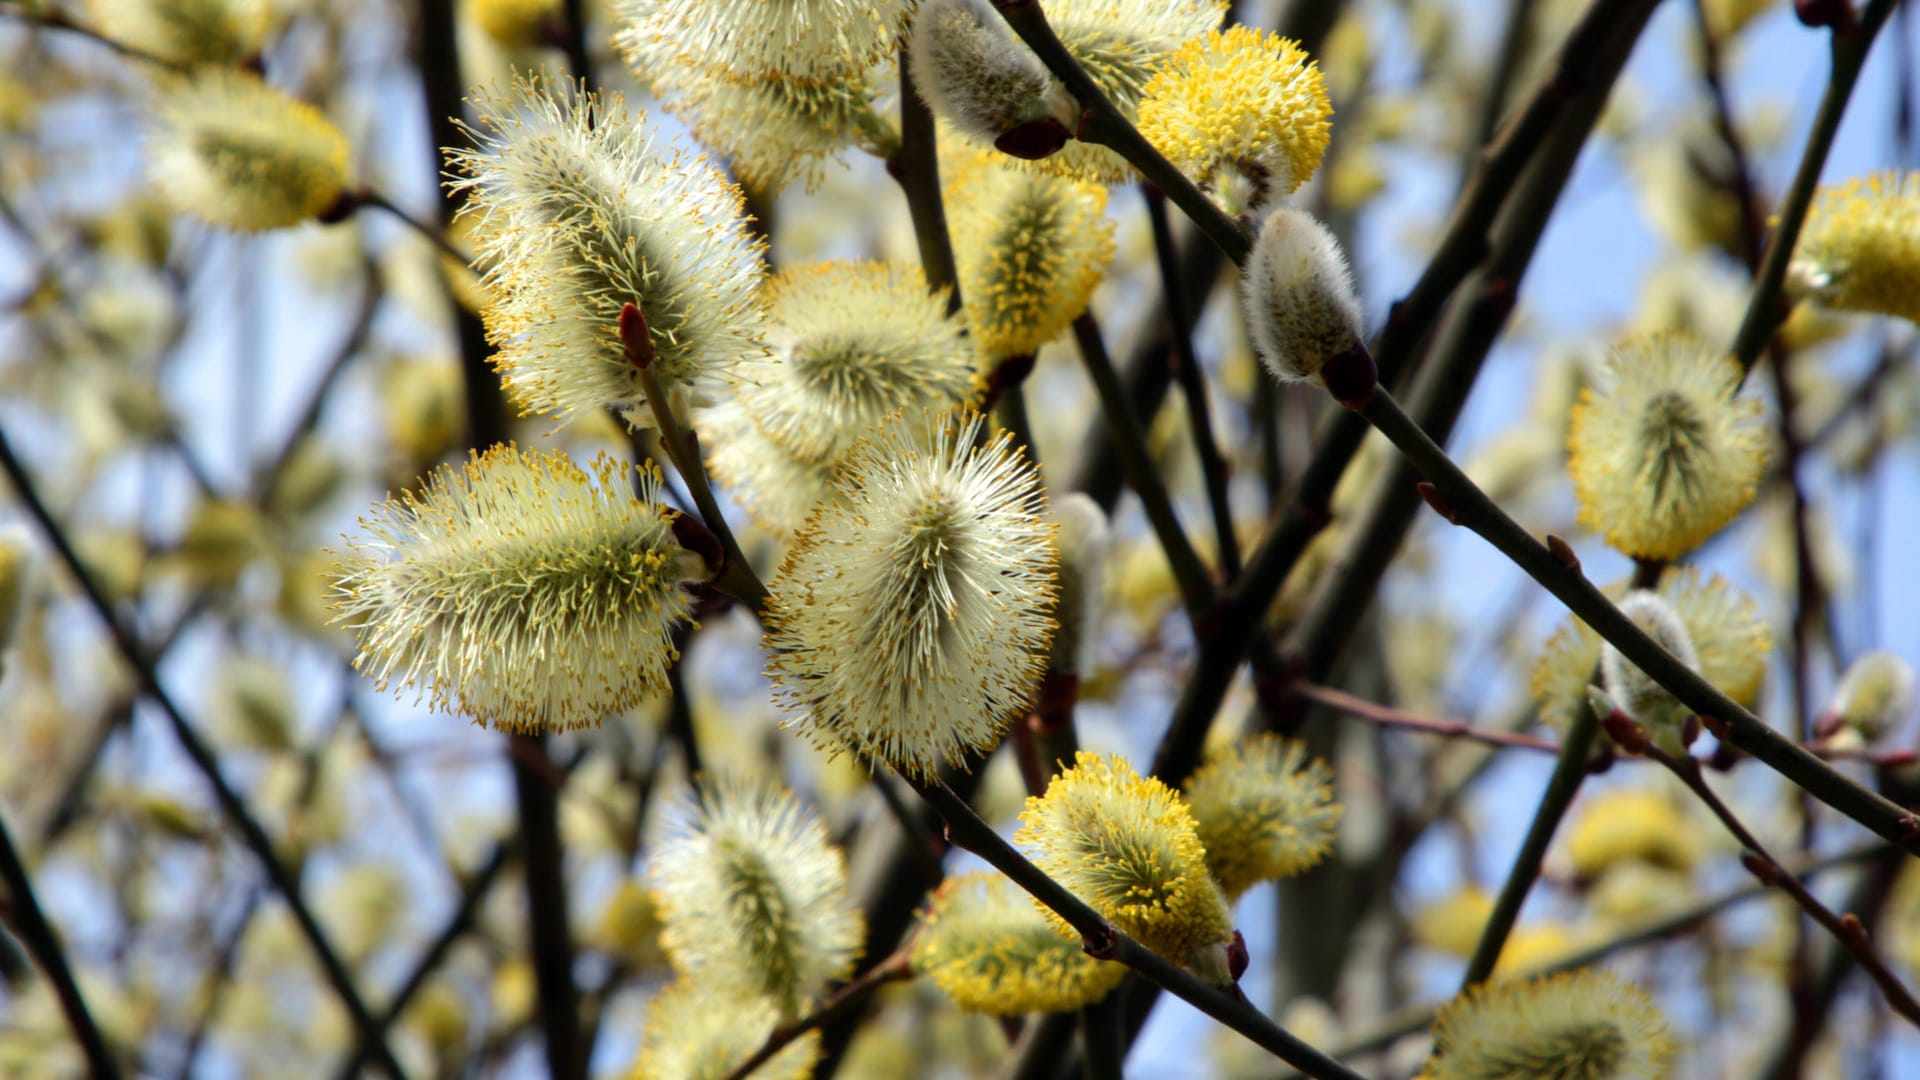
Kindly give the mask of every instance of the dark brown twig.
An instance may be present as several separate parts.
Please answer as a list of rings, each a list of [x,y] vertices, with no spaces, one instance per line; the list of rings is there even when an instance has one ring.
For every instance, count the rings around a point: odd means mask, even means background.
[[[35,897],[29,875],[15,847],[4,820],[0,818],[0,880],[5,886],[5,903],[0,909],[9,930],[27,949],[51,985],[65,1019],[86,1058],[93,1077],[114,1080],[123,1075],[92,1015],[70,968],[60,938],[45,917]]]
[[[805,1034],[821,1027],[829,1021],[862,1003],[883,985],[912,978],[913,974],[909,961],[909,947],[904,945],[884,960],[841,987],[821,1006],[790,1024],[777,1027],[759,1048],[743,1062],[726,1073],[722,1080],[742,1080]]]

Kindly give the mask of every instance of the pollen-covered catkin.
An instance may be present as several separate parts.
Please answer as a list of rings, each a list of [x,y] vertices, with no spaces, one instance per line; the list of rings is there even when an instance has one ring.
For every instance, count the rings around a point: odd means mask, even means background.
[[[772,1003],[783,1023],[791,1020],[820,998],[828,983],[845,977],[858,957],[864,932],[862,916],[847,890],[845,859],[829,840],[825,825],[786,791],[763,781],[730,776],[702,782],[699,802],[682,804],[665,838],[655,844],[648,878],[659,897],[663,927],[661,940],[676,971],[689,980],[733,998],[764,999]]]
[[[1737,703],[1748,706],[1757,701],[1771,649],[1771,632],[1755,601],[1718,574],[1703,578],[1697,567],[1669,568],[1656,590],[1677,613],[1696,652],[1702,677]],[[1568,614],[1550,636],[1531,667],[1530,687],[1544,724],[1564,732],[1572,718],[1587,707],[1586,687],[1601,658],[1602,638],[1578,618]],[[1624,595],[1624,584],[1607,590],[1613,596]]]
[[[836,473],[836,498],[820,504],[769,585],[767,650],[776,699],[815,744],[832,752],[852,751],[919,778],[995,746],[1014,717],[1026,708],[1044,668],[1051,634],[1056,554],[1039,476],[1005,431],[976,448],[981,417],[896,420],[853,449]]]
[[[675,543],[668,510],[657,502],[659,478],[652,470],[638,473],[602,453],[587,471],[560,452],[538,453],[500,445],[458,470],[444,465],[420,489],[380,505],[362,522],[370,537],[350,543],[336,570],[337,616],[359,635],[355,667],[371,673],[382,690],[392,682],[429,692],[433,705],[463,712],[479,722],[510,731],[558,731],[594,725],[665,686],[667,665],[677,656],[671,632],[692,610],[681,583],[704,577],[704,563]]]
[[[1787,287],[1791,294],[1807,297],[1829,308],[1885,314],[1920,322],[1920,173],[1881,172],[1818,189],[1788,269]]]
[[[763,275],[759,243],[746,235],[742,193],[712,163],[682,148],[657,145],[643,114],[631,118],[619,96],[604,98],[525,77],[504,94],[482,91],[473,100],[480,114],[472,148],[448,150],[455,188],[470,193],[462,213],[477,218],[476,252],[492,302],[483,314],[506,391],[526,410],[570,419],[583,411],[616,408],[637,426],[653,425],[640,376],[626,356],[618,328],[622,308],[632,302],[644,315],[654,356],[653,369],[677,411],[733,382],[742,364],[764,358],[762,310],[755,294]]]
[[[1677,1051],[1660,1010],[1644,991],[1605,972],[1583,969],[1532,980],[1482,983],[1440,1010],[1433,1027],[1434,1049],[1421,1074],[1429,1080],[1505,1080],[1512,1077],[1550,1077],[1559,1080],[1662,1080],[1670,1075]]]
[[[1857,732],[1863,741],[1870,744],[1888,735],[1913,712],[1916,696],[1916,677],[1913,668],[1897,655],[1883,650],[1874,650],[1862,655],[1848,667],[1835,690],[1827,711],[1834,724]]]
[[[1139,131],[1176,166],[1218,195],[1227,194],[1236,179],[1262,196],[1287,196],[1317,172],[1329,141],[1331,109],[1323,79],[1314,62],[1293,41],[1242,25],[1194,39],[1180,48],[1146,85],[1139,108]]]
[[[957,407],[970,393],[976,362],[963,320],[947,315],[947,291],[931,292],[920,269],[900,263],[804,263],[775,274],[762,289],[773,360],[755,368],[752,382],[742,386],[739,397],[742,407],[765,435],[804,463],[828,467],[897,413],[918,422]]]
[[[283,228],[311,220],[337,205],[347,190],[348,141],[318,108],[293,98],[252,75],[228,69],[212,68],[164,82],[154,104],[155,126],[148,144],[150,173],[164,197],[178,209],[214,225],[247,231]]]
[[[1185,794],[1206,853],[1206,865],[1230,901],[1258,882],[1297,875],[1320,863],[1332,850],[1343,809],[1333,796],[1331,772],[1321,760],[1309,758],[1303,743],[1265,733],[1211,754],[1185,785]]]
[[[1065,330],[1086,309],[1114,253],[1114,223],[1105,217],[1106,191],[1097,184],[1035,173],[1005,164],[1005,159],[983,153],[957,153],[943,159],[942,182],[961,292],[978,352],[988,362],[1034,353]]]
[[[1687,333],[1668,333],[1632,339],[1615,348],[1594,383],[1583,390],[1572,412],[1568,438],[1569,468],[1580,504],[1580,524],[1601,532],[1612,547],[1635,558],[1672,559],[1687,553],[1725,525],[1751,502],[1768,459],[1768,444],[1758,399],[1736,397],[1743,376],[1739,364]]]
[[[1028,797],[1015,839],[1037,866],[1141,943],[1220,985],[1230,981],[1224,948],[1234,935],[1226,899],[1210,874],[1193,815],[1180,795],[1155,778],[1142,779],[1123,759],[1080,751],[1073,766],[1054,776],[1044,795]],[[1047,919],[1066,932],[1066,922],[1048,909]]]
[[[1100,999],[1123,979],[1128,969],[1122,964],[1088,957],[1079,938],[1049,923],[1029,897],[998,872],[976,872],[949,877],[935,893],[925,914],[911,953],[914,971],[927,975],[963,1010],[998,1015],[1074,1010]]]

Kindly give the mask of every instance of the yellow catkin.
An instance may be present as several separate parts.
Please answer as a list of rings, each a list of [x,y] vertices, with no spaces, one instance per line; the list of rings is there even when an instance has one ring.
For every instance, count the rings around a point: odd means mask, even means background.
[[[1271,195],[1286,195],[1308,181],[1318,169],[1329,142],[1331,107],[1320,71],[1294,41],[1242,25],[1193,40],[1182,46],[1146,85],[1139,107],[1139,130],[1174,164],[1203,183],[1216,189],[1223,169],[1253,180]]]
[[[1186,784],[1186,796],[1206,852],[1207,866],[1230,899],[1259,882],[1298,875],[1322,861],[1333,848],[1342,809],[1333,796],[1331,772],[1323,762],[1308,757],[1304,744],[1265,733],[1213,754]]]
[[[346,191],[348,142],[320,110],[237,70],[210,69],[166,83],[154,102],[156,125],[149,142],[150,173],[162,193],[176,208],[215,225],[248,231],[282,228],[311,220],[336,205]]]
[[[1559,1080],[1660,1080],[1670,1075],[1677,1051],[1661,1012],[1644,991],[1607,973],[1585,969],[1536,979],[1483,983],[1441,1009],[1433,1025],[1434,1049],[1421,1074],[1427,1080],[1509,1080],[1518,1076]]]
[[[949,877],[932,898],[910,956],[915,971],[926,975],[963,1010],[1000,1015],[1073,1010],[1099,1000],[1127,974],[1124,965],[1087,956],[1079,939],[1048,923],[1027,895],[998,873],[978,872]]]
[[[1105,217],[1106,191],[1096,184],[1035,174],[1012,167],[990,155],[976,152],[949,160],[943,182],[961,292],[979,352],[989,360],[1036,353],[1043,344],[1060,335],[1086,308],[1114,253],[1114,223]]]
[[[1920,172],[1904,174],[1882,172],[1818,189],[1789,268],[1789,291],[1808,297],[1829,308],[1893,315],[1920,322]]]
[[[1045,794],[1028,798],[1015,839],[1041,869],[1141,943],[1173,959],[1190,965],[1208,950],[1232,938],[1232,929],[1225,899],[1209,873],[1194,817],[1181,797],[1157,779],[1139,777],[1123,759],[1081,751],[1072,766],[1054,777]],[[1046,916],[1065,932],[1068,924],[1049,909]]]
[[[1595,384],[1583,390],[1573,410],[1568,439],[1569,467],[1580,506],[1580,524],[1602,533],[1615,549],[1638,558],[1672,559],[1686,553],[1719,530],[1751,502],[1769,457],[1760,401],[1737,396],[1742,374],[1739,365],[1687,333],[1665,333],[1631,340],[1616,348]]]

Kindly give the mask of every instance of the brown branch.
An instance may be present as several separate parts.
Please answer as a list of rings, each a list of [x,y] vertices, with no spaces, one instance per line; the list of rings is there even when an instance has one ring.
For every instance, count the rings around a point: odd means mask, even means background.
[[[1677,759],[1650,743],[1638,748],[1638,752],[1662,764],[1686,785],[1709,809],[1746,850],[1741,863],[1763,884],[1776,887],[1790,896],[1805,913],[1834,936],[1878,986],[1889,1006],[1910,1023],[1920,1028],[1920,1001],[1902,984],[1876,952],[1861,921],[1851,914],[1837,915],[1817,899],[1800,880],[1771,855],[1705,781],[1698,760],[1690,757]]]
[[[261,863],[272,886],[286,904],[320,965],[325,979],[345,1007],[357,1033],[378,1066],[397,1078],[406,1074],[378,1031],[350,974],[302,895],[297,876],[281,861],[268,834],[221,772],[217,759],[159,682],[152,663],[142,652],[132,633],[114,615],[112,606],[52,516],[4,433],[0,430],[0,466],[96,612],[107,627],[119,653],[135,673],[144,693],[158,706],[189,759],[213,791],[217,803],[239,833],[244,844]]]
[[[1520,733],[1475,728],[1463,721],[1431,718],[1372,702],[1348,693],[1302,680],[1293,682],[1286,687],[1286,692],[1326,707],[1382,725],[1471,741],[1494,747],[1516,747],[1553,754],[1560,751],[1560,745],[1554,741]]]
[[[872,994],[887,983],[912,979],[913,973],[909,962],[910,946],[904,945],[884,960],[841,987],[823,1004],[791,1024],[777,1027],[753,1054],[725,1074],[722,1080],[742,1080],[806,1033],[817,1029],[836,1017],[862,1004]]]
[[[0,818],[0,881],[5,883],[5,903],[0,909],[9,930],[27,949],[51,985],[62,1012],[96,1079],[115,1080],[123,1074],[90,1012],[83,995],[71,971],[57,933],[45,917],[35,897],[29,875],[15,847],[4,820]]]

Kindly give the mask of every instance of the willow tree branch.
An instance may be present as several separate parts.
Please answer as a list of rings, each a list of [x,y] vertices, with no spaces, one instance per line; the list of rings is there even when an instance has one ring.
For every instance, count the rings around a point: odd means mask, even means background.
[[[939,782],[913,782],[915,788],[946,822],[950,840],[980,856],[1060,916],[1081,936],[1084,950],[1093,957],[1120,962],[1312,1077],[1360,1080],[1358,1075],[1280,1028],[1236,991],[1232,995],[1208,984],[1119,931],[1110,922],[1030,862],[973,812],[968,804]]]
[[[44,916],[33,891],[29,875],[3,819],[0,819],[0,882],[4,882],[6,903],[0,910],[10,931],[27,949],[51,985],[65,1019],[88,1062],[91,1073],[97,1080],[115,1080],[123,1074],[92,1016],[69,965],[58,934]]]
[[[1698,760],[1692,758],[1676,759],[1656,746],[1647,745],[1640,751],[1663,765],[1694,793],[1746,850],[1741,863],[1763,884],[1774,886],[1787,894],[1809,917],[1832,934],[1876,984],[1893,1012],[1920,1028],[1920,1001],[1888,968],[1874,948],[1860,919],[1850,914],[1838,916],[1815,897],[1801,881],[1768,852],[1704,780]]]
[[[1786,272],[1835,137],[1874,40],[1894,8],[1896,0],[1871,0],[1851,32],[1833,31],[1830,42],[1830,76],[1794,178],[1780,204],[1777,221],[1730,352],[1744,369],[1750,369],[1789,310],[1781,298]]]
[[[1394,444],[1432,484],[1440,502],[1451,512],[1451,522],[1473,530],[1533,578],[1628,660],[1697,714],[1718,737],[1763,762],[1828,805],[1909,853],[1920,853],[1920,817],[1843,776],[1805,748],[1774,731],[1656,643],[1580,573],[1578,567],[1561,561],[1488,498],[1402,409],[1387,391],[1379,388],[1358,410]]]
[[[1525,899],[1539,876],[1545,855],[1588,770],[1593,747],[1597,741],[1598,725],[1588,709],[1579,710],[1569,729],[1547,787],[1535,809],[1529,828],[1479,937],[1462,979],[1462,991],[1486,980],[1492,974]]]
[[[886,163],[889,174],[896,180],[906,198],[925,277],[931,290],[951,289],[947,306],[950,313],[960,310],[962,303],[951,240],[946,220],[938,168],[935,121],[929,106],[921,100],[911,80],[909,51],[903,46],[899,51],[901,127],[899,151]]]
[[[653,351],[644,315],[636,305],[628,302],[620,315],[619,328],[629,362],[641,381],[659,440],[687,487],[705,524],[722,546],[724,563],[714,585],[750,606],[757,616],[763,612],[768,600],[767,589],[740,548],[712,492],[696,441],[675,417],[653,362]]]
[[[1411,367],[1415,348],[1429,334],[1456,288],[1470,291],[1441,332],[1438,359],[1423,384],[1435,387],[1436,412],[1449,412],[1471,384],[1478,364],[1510,310],[1520,278],[1590,128],[1653,7],[1652,0],[1595,0],[1523,106],[1482,155],[1450,217],[1442,240],[1412,291],[1393,308],[1377,340],[1376,362],[1383,383],[1391,385]],[[1312,538],[1330,521],[1331,493],[1362,443],[1368,425],[1340,410],[1325,423],[1317,452],[1217,614],[1214,633],[1201,638],[1194,668],[1155,756],[1154,775],[1177,785],[1196,767],[1205,735],[1270,603]],[[1315,602],[1321,618],[1352,623],[1351,612],[1370,595],[1376,573],[1360,556],[1381,567],[1389,550],[1350,553],[1346,597]],[[1344,641],[1343,631],[1298,628],[1318,657],[1282,656],[1273,667],[1323,678]],[[1375,506],[1390,495],[1383,487],[1356,534],[1397,548],[1399,532],[1416,508],[1381,505],[1379,514],[1392,513],[1400,525],[1386,529],[1373,520]]]
[[[1297,680],[1287,687],[1287,692],[1331,709],[1385,726],[1476,742],[1493,747],[1512,747],[1556,754],[1562,747],[1553,741],[1520,733],[1476,728],[1463,721],[1438,719],[1419,715],[1376,703],[1337,689]]]
[[[43,10],[29,10],[16,4],[0,4],[0,16],[14,19],[40,28],[70,33],[101,44],[125,57],[171,71],[178,71],[180,66],[155,54],[109,37],[97,30],[76,21],[64,13],[50,8]]]
[[[1181,385],[1190,431],[1213,518],[1221,574],[1230,580],[1241,572],[1241,558],[1228,493],[1229,468],[1216,442],[1208,401],[1206,379],[1194,353],[1190,329],[1195,322],[1177,264],[1177,256],[1163,193],[1149,185],[1143,188],[1155,245],[1156,260],[1167,310],[1174,376]]]
[[[1172,506],[1170,495],[1147,447],[1146,436],[1126,397],[1111,363],[1099,327],[1091,312],[1084,312],[1073,321],[1073,331],[1085,365],[1100,400],[1104,419],[1132,486],[1169,561],[1187,611],[1196,624],[1206,618],[1215,598],[1211,577],[1185,533]]]
[[[325,980],[346,1009],[357,1034],[379,1067],[397,1078],[406,1074],[379,1032],[347,969],[302,895],[297,876],[278,857],[271,838],[221,772],[214,752],[200,737],[159,681],[154,668],[130,630],[115,617],[112,606],[48,509],[5,434],[0,429],[0,465],[33,518],[52,543],[69,574],[78,582],[90,605],[106,625],[118,652],[135,673],[145,695],[158,706],[189,759],[211,788],[221,810],[237,829],[243,842],[262,865],[274,890],[285,902],[322,969]]]
[[[776,1028],[753,1054],[725,1074],[722,1080],[742,1080],[805,1034],[821,1027],[833,1019],[864,1003],[874,992],[887,983],[913,978],[907,947],[901,947],[881,962],[839,988],[825,1003],[792,1023]]]
[[[527,919],[540,1018],[549,1073],[553,1080],[585,1080],[588,1064],[581,1036],[579,997],[573,974],[574,956],[563,847],[559,827],[558,787],[542,766],[552,767],[543,735],[512,734],[508,736],[514,750],[510,757],[519,815],[520,840],[528,906]]]
[[[451,953],[453,946],[476,926],[481,906],[518,850],[518,840],[511,838],[496,843],[487,857],[464,885],[453,913],[417,959],[375,1020],[382,1033],[396,1023],[428,980]],[[337,1074],[338,1080],[348,1080],[359,1075],[365,1055],[358,1049],[346,1059]]]

